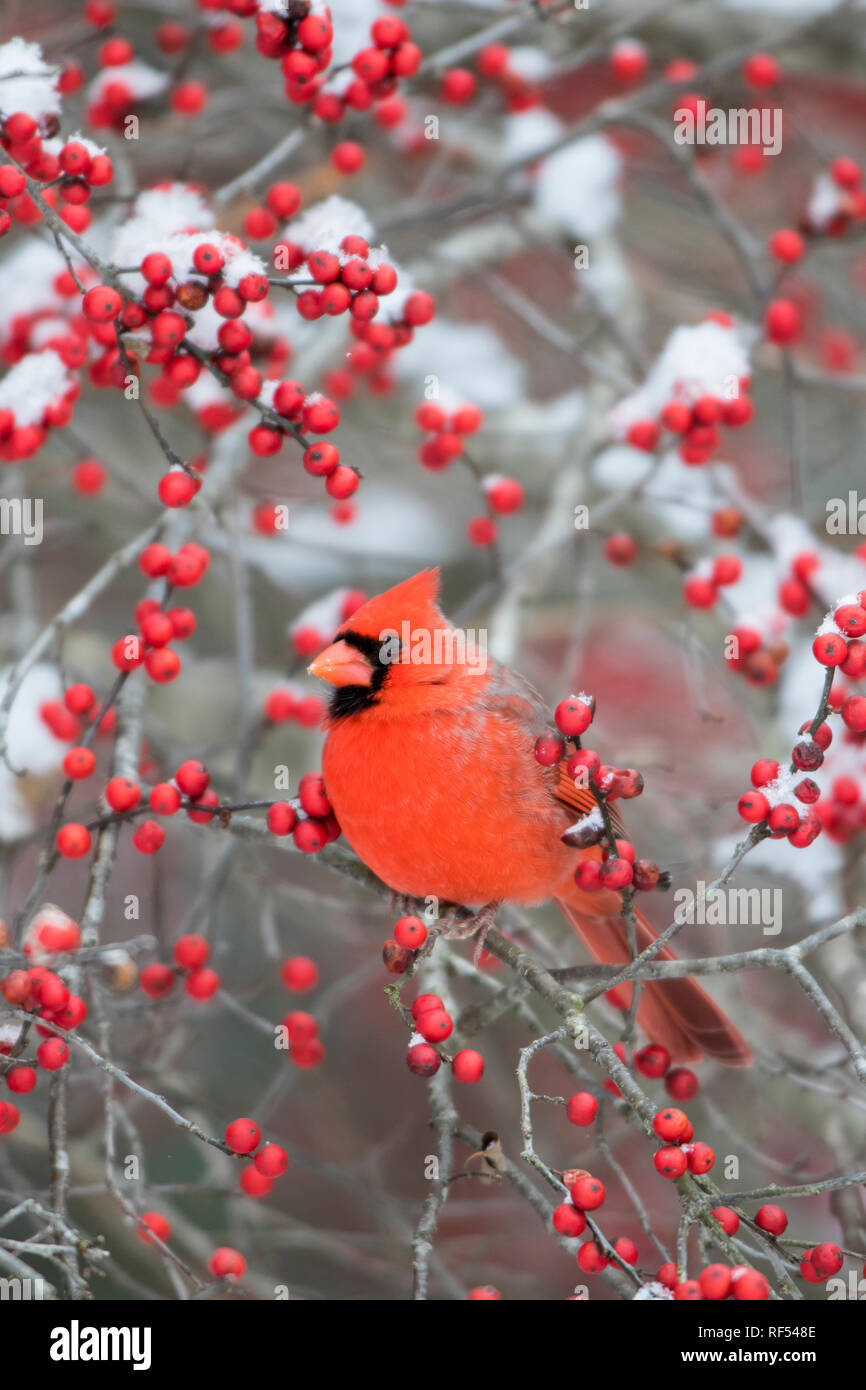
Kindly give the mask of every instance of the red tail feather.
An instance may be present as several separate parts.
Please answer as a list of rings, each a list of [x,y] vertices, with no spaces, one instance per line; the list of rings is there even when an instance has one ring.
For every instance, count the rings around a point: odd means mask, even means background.
[[[706,1054],[727,1065],[750,1065],[753,1054],[740,1033],[697,982],[688,978],[643,984],[637,1015],[638,1021],[650,1040],[665,1047],[676,1061],[696,1061]],[[625,926],[620,917],[594,915],[591,897],[576,890],[569,900],[556,898],[558,906],[597,961],[625,964],[629,959]],[[641,913],[636,911],[638,950],[642,950],[659,935]],[[658,953],[657,960],[671,960],[677,957],[665,946]]]

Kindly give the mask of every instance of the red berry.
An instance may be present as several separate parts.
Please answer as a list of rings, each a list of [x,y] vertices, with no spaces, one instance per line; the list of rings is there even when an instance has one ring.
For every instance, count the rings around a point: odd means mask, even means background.
[[[535,744],[535,759],[544,766],[552,766],[560,762],[564,754],[565,749],[562,740],[552,734],[539,736]]]
[[[108,285],[99,285],[87,291],[84,296],[82,306],[83,312],[86,318],[95,323],[107,323],[116,318],[122,308],[122,300],[118,292]]]
[[[421,919],[416,916],[407,916],[400,919],[395,925],[393,934],[395,939],[400,946],[413,951],[424,945],[428,935],[426,926]]]
[[[417,1030],[428,1043],[444,1042],[450,1035],[453,1029],[452,1019],[444,1009],[432,1008],[424,1011],[416,1021]]]
[[[572,1201],[576,1207],[583,1211],[590,1211],[595,1210],[603,1204],[606,1194],[604,1184],[598,1179],[590,1175],[586,1175],[577,1179],[570,1189]]]
[[[468,1084],[474,1084],[480,1080],[484,1070],[484,1062],[480,1053],[471,1049],[462,1049],[455,1056],[452,1063],[452,1073],[457,1081]]]
[[[781,345],[786,345],[794,341],[801,335],[801,317],[799,308],[792,300],[778,299],[770,302],[766,309],[764,322],[767,336],[771,341]]]
[[[787,1226],[787,1215],[781,1207],[769,1204],[760,1207],[755,1217],[756,1224],[771,1235],[778,1236],[782,1234]]]
[[[95,766],[96,759],[92,750],[86,747],[77,747],[70,750],[65,756],[63,762],[64,771],[67,777],[73,780],[81,780],[90,776]]]
[[[58,851],[63,857],[72,858],[78,858],[87,854],[91,846],[91,838],[90,833],[84,825],[77,823],[68,823],[59,830],[56,839],[56,846]]]
[[[843,1254],[839,1247],[831,1242],[824,1242],[814,1247],[809,1258],[815,1270],[823,1280],[836,1274],[841,1269],[843,1262]]]
[[[211,1255],[208,1265],[210,1271],[217,1279],[241,1279],[246,1272],[247,1266],[246,1259],[236,1250],[230,1247],[220,1247]]]
[[[696,575],[692,575],[684,582],[683,593],[684,599],[689,606],[699,609],[705,609],[713,606],[718,598],[716,583],[711,579]]]
[[[726,1265],[719,1263],[707,1267],[701,1271],[698,1280],[702,1294],[705,1299],[714,1301],[726,1299],[731,1289],[731,1269]]]
[[[609,63],[612,75],[619,81],[625,83],[633,83],[641,80],[649,68],[649,55],[645,45],[634,39],[623,39],[613,45],[609,57]]]
[[[358,172],[362,167],[365,161],[365,153],[363,147],[355,141],[346,140],[339,143],[334,147],[331,156],[331,161],[334,167],[341,173],[348,175]]]
[[[653,1160],[656,1170],[663,1176],[673,1181],[683,1175],[687,1168],[687,1156],[680,1147],[669,1146],[657,1150]]]
[[[16,1128],[20,1121],[20,1113],[17,1107],[13,1102],[0,1100],[0,1135],[11,1133]]]
[[[244,1117],[230,1122],[225,1131],[225,1141],[228,1147],[235,1153],[244,1154],[250,1153],[258,1147],[261,1137],[258,1125],[249,1118]]]
[[[555,722],[562,733],[567,737],[579,737],[588,729],[593,717],[593,707],[590,702],[576,696],[572,696],[558,704],[554,712]]]
[[[431,1008],[442,1009],[443,1003],[439,996],[432,994],[423,994],[416,998],[411,1007],[411,1011],[413,1019],[417,1020],[422,1013]]]
[[[290,802],[276,802],[268,809],[267,822],[269,830],[275,835],[282,836],[289,834],[294,830],[298,822],[297,812]]]
[[[756,824],[764,820],[769,812],[770,806],[766,797],[760,791],[751,791],[743,794],[738,800],[738,812],[742,819],[749,823]]]
[[[293,831],[293,841],[296,847],[303,853],[317,853],[327,844],[327,834],[321,822],[310,819],[298,822]]]
[[[317,965],[310,958],[302,956],[295,956],[286,960],[283,964],[280,972],[283,985],[291,992],[304,993],[314,988],[318,982],[319,974]]]
[[[588,1241],[580,1246],[577,1257],[577,1261],[581,1269],[588,1273],[598,1273],[605,1269],[609,1262],[602,1254],[597,1244],[593,1241]]]
[[[141,798],[141,787],[131,779],[122,777],[117,777],[110,780],[107,785],[104,793],[106,802],[112,810],[122,813],[132,810],[139,802]]]
[[[185,977],[184,986],[187,994],[198,1001],[205,1001],[213,996],[220,987],[220,978],[217,972],[209,967],[205,966],[190,970]]]
[[[768,242],[768,248],[774,258],[785,264],[792,264],[801,259],[805,250],[805,244],[801,235],[793,229],[780,229],[771,236]]]
[[[830,167],[831,176],[838,186],[848,191],[856,190],[862,181],[863,173],[861,166],[854,160],[845,156],[840,156],[833,161]]]
[[[773,85],[779,80],[780,72],[778,63],[771,55],[763,53],[754,53],[743,63],[743,76],[748,85],[759,90]]]
[[[814,640],[812,646],[812,652],[818,662],[825,666],[839,666],[847,657],[847,645],[845,639],[837,633],[828,632],[818,635]]]
[[[608,537],[604,544],[604,554],[609,563],[619,567],[625,567],[632,564],[637,556],[638,550],[637,544],[631,536],[623,532],[618,532]]]
[[[34,1068],[24,1065],[15,1065],[6,1073],[6,1081],[10,1091],[14,1094],[26,1094],[33,1090],[37,1082],[37,1073]]]
[[[146,1244],[153,1244],[153,1236],[164,1243],[168,1241],[171,1231],[170,1223],[167,1218],[161,1213],[154,1211],[149,1211],[142,1214],[140,1219],[141,1223],[138,1232],[140,1239]]]
[[[173,950],[174,959],[179,966],[186,969],[198,968],[206,963],[210,954],[210,948],[208,943],[202,936],[195,934],[187,934],[178,939]]]
[[[712,1148],[706,1143],[699,1141],[688,1146],[687,1160],[690,1173],[703,1175],[713,1167],[715,1160],[715,1154]]]
[[[636,1052],[634,1057],[636,1069],[645,1076],[656,1079],[663,1077],[669,1069],[671,1064],[671,1057],[667,1049],[660,1045],[650,1044]]]
[[[132,837],[132,842],[135,848],[141,853],[150,854],[156,853],[161,847],[165,839],[165,831],[158,823],[152,820],[145,820],[137,828]]]
[[[407,1064],[410,1070],[417,1075],[424,1077],[431,1077],[438,1071],[441,1064],[441,1059],[437,1051],[427,1043],[412,1044],[407,1053]]]
[[[449,71],[444,74],[441,81],[441,88],[443,99],[452,104],[464,104],[473,98],[476,88],[476,80],[472,72],[467,69],[456,68]]]
[[[753,1269],[743,1266],[738,1266],[731,1271],[732,1289],[734,1298],[739,1301],[762,1301],[769,1299],[769,1285],[764,1275]]]
[[[249,1197],[258,1198],[266,1196],[271,1190],[273,1183],[271,1179],[259,1173],[254,1164],[248,1164],[242,1169],[239,1181],[242,1191]]]
[[[671,1142],[676,1142],[681,1139],[688,1126],[688,1117],[683,1111],[673,1108],[667,1108],[656,1113],[653,1119],[653,1128],[661,1139]]]
[[[159,783],[150,791],[149,802],[151,809],[158,815],[174,815],[181,805],[181,796],[177,789],[169,783]]]
[[[174,779],[183,794],[192,800],[196,800],[202,796],[209,784],[209,775],[203,763],[195,760],[189,760],[180,765],[176,771]]]
[[[684,1067],[672,1068],[665,1079],[665,1089],[673,1099],[684,1101],[691,1100],[698,1092],[698,1079],[694,1072]]]
[[[67,1044],[61,1039],[57,1037],[51,1037],[39,1045],[36,1051],[37,1061],[44,1070],[51,1071],[57,1071],[65,1066],[69,1058],[69,1050]]]
[[[738,1229],[740,1224],[738,1215],[731,1208],[721,1206],[714,1209],[711,1214],[721,1225],[723,1229],[728,1236],[734,1235]]]
[[[256,1169],[261,1175],[271,1178],[277,1177],[283,1174],[288,1164],[288,1156],[286,1152],[280,1145],[266,1142],[256,1154],[253,1161]]]
[[[844,723],[852,732],[859,733],[866,731],[866,697],[858,695],[852,695],[845,700],[841,708],[841,715]]]
[[[753,764],[750,775],[753,787],[760,788],[775,780],[780,775],[780,765],[775,759],[763,758],[758,760]]]
[[[415,291],[408,298],[404,307],[404,318],[406,323],[412,327],[421,326],[433,319],[435,312],[435,301],[431,295],[423,291]]]
[[[175,976],[168,966],[158,963],[153,963],[142,970],[140,977],[140,984],[145,993],[154,998],[162,997],[168,994],[174,986]]]
[[[560,1234],[567,1237],[576,1237],[582,1234],[586,1227],[587,1222],[584,1213],[576,1209],[571,1202],[565,1202],[556,1207],[553,1213],[552,1222],[555,1230]]]

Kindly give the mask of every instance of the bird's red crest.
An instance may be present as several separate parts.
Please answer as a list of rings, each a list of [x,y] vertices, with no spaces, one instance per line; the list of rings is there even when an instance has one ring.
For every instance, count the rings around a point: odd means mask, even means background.
[[[448,626],[439,609],[437,601],[440,584],[440,573],[438,568],[423,570],[383,593],[372,598],[354,612],[340,630],[341,633],[350,631],[369,637],[378,639],[387,631],[400,631],[403,624],[408,623],[410,628],[431,630]]]

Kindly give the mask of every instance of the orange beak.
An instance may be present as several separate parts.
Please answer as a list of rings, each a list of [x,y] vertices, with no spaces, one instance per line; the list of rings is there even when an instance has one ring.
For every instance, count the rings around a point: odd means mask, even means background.
[[[308,673],[324,680],[336,687],[353,686],[370,687],[372,680],[372,668],[367,660],[357,649],[347,642],[341,640],[334,643],[321,652],[307,669]]]

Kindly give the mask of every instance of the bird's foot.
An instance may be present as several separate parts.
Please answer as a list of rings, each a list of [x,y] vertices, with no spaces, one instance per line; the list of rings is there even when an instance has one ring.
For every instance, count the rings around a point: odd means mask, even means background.
[[[495,923],[496,914],[500,905],[499,901],[492,901],[480,909],[478,913],[469,918],[459,916],[456,909],[450,909],[440,920],[437,933],[448,940],[464,940],[473,937],[477,937],[473,960],[477,969],[484,949],[484,945],[488,931]]]

